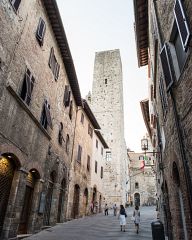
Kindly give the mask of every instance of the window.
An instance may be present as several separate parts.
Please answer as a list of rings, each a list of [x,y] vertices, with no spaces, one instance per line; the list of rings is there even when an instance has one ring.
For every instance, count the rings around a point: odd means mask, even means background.
[[[137,182],[135,182],[135,189],[138,189],[139,187],[139,183]]]
[[[98,148],[98,140],[96,138],[96,148]]]
[[[21,0],[10,0],[10,2],[14,10],[17,11],[19,7]]]
[[[95,161],[95,173],[97,173],[97,161]]]
[[[87,171],[90,171],[90,156],[88,154],[87,159]]]
[[[58,139],[59,144],[62,145],[63,140],[64,142],[63,133],[63,124],[64,123],[60,122],[59,130]]]
[[[103,155],[103,147],[101,147],[101,155]]]
[[[84,121],[84,115],[85,114],[81,113],[81,122],[83,125]]]
[[[111,152],[106,152],[106,161],[111,161]]]
[[[31,100],[31,96],[35,80],[31,73],[29,69],[27,69],[25,73],[25,74],[22,87],[21,91],[20,96],[24,102],[26,102],[27,105],[29,105]]]
[[[43,106],[42,115],[41,113],[41,118],[40,122],[42,126],[46,129],[47,129],[48,124],[52,129],[52,124],[50,112],[50,106],[47,101],[46,99]]]
[[[142,155],[140,155],[139,158],[139,160],[144,160],[144,156]]]
[[[105,79],[105,84],[107,84],[107,79]]]
[[[91,137],[92,139],[93,131],[93,130],[90,124],[88,124],[88,133]]]
[[[73,103],[71,99],[69,109],[69,118],[72,120],[73,107]]]
[[[57,61],[55,56],[53,46],[51,49],[49,61],[49,67],[50,67],[55,78],[55,80],[57,80],[59,76],[59,72],[60,66]]]
[[[70,139],[68,134],[67,133],[66,140],[66,148],[65,149],[67,154],[69,154],[69,153]]]
[[[166,83],[166,87],[167,91],[169,90],[172,85],[174,81],[174,75],[173,70],[171,66],[171,62],[172,62],[171,60],[170,51],[167,43],[165,43],[160,53],[161,62],[164,75],[165,83]]]
[[[103,177],[103,167],[101,165],[101,180]]]
[[[69,106],[70,104],[70,98],[71,92],[68,84],[67,86],[66,84],[65,89],[63,102],[65,107]]]
[[[41,47],[43,44],[43,42],[46,28],[45,21],[41,18],[40,17],[39,22],[36,33],[36,37]]]
[[[168,107],[167,98],[165,94],[164,86],[162,77],[160,77],[159,87],[159,91],[161,102],[163,113],[164,118],[165,118],[167,111]]]
[[[183,1],[179,0],[176,0],[174,8],[174,13],[178,30],[179,32],[180,37],[183,48],[184,51],[188,50],[187,49],[190,37],[190,33],[189,26],[187,19],[187,18],[183,4]]]
[[[77,162],[81,163],[81,158],[82,152],[82,148],[79,144],[78,146],[78,149]]]

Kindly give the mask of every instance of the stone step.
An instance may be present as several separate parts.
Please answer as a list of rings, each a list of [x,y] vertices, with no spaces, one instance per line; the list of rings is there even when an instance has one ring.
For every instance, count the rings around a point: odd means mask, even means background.
[[[33,234],[19,234],[21,235],[17,235],[17,239],[20,240],[18,239],[23,239],[31,236]]]

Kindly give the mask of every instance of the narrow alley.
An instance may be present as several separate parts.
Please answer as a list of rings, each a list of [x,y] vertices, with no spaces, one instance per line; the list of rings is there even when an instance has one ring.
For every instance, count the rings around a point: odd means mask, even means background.
[[[64,240],[76,240],[76,239],[80,240],[84,239],[89,240],[126,240],[124,239],[135,240],[139,239],[142,240],[148,240],[152,239],[151,227],[151,223],[155,218],[155,206],[149,207],[143,207],[139,210],[141,210],[141,217],[140,230],[139,234],[136,234],[134,224],[131,219],[132,211],[133,213],[133,208],[127,208],[128,217],[127,218],[126,232],[121,232],[120,229],[118,217],[113,216],[112,210],[109,211],[109,215],[107,217],[102,213],[96,215],[78,219],[56,225],[57,226],[44,230],[39,233],[24,239],[31,240],[51,240],[55,239]]]

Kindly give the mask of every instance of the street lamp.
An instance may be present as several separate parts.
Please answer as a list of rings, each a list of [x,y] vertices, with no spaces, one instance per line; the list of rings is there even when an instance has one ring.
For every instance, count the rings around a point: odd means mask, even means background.
[[[144,138],[142,139],[141,140],[141,149],[146,152],[147,149],[148,151],[148,139]]]

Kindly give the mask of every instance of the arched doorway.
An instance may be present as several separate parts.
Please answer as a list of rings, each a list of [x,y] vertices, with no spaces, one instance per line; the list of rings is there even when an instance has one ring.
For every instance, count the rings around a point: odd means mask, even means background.
[[[29,220],[30,215],[31,211],[33,195],[34,190],[37,179],[40,179],[39,174],[35,169],[31,169],[33,170],[30,170],[27,176],[26,181],[26,186],[25,190],[23,206],[20,218],[20,221],[18,231],[19,234],[23,234],[27,233]]]
[[[80,192],[80,188],[78,184],[76,184],[74,188],[74,192],[73,205],[72,214],[72,218],[77,218],[79,214],[79,204]]]
[[[92,200],[94,204],[97,200],[97,190],[95,186],[93,189],[93,195]]]
[[[66,179],[64,178],[61,183],[61,185],[59,197],[58,209],[57,220],[58,223],[62,221],[62,214],[64,209],[65,195],[66,183]]]
[[[139,193],[135,193],[134,196],[134,202],[135,206],[140,206],[140,194]]]
[[[11,155],[6,155],[8,156],[1,156],[0,159],[0,235],[1,235],[5,218],[7,207],[8,202],[11,188],[14,175],[14,174],[16,167],[13,160]]]
[[[84,210],[84,214],[87,215],[87,211],[88,201],[88,189],[86,188],[84,192],[83,202]]]
[[[54,171],[52,171],[50,175],[50,179],[49,182],[46,196],[45,200],[44,217],[44,225],[45,225],[49,226],[50,224],[50,216],[51,208],[52,200],[53,190],[54,184],[56,180],[56,172]]]

